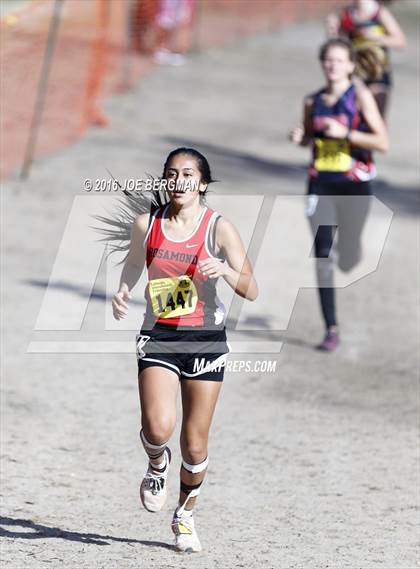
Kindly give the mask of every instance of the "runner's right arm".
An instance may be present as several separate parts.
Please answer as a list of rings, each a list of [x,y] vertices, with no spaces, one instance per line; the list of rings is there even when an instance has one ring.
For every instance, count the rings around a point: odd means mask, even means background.
[[[311,120],[312,113],[313,101],[312,97],[307,97],[304,102],[303,121],[303,126],[299,126],[295,127],[291,130],[289,134],[289,138],[294,144],[302,146],[308,146],[313,136],[312,127],[312,118]]]
[[[121,275],[119,289],[112,299],[113,316],[117,320],[123,319],[127,315],[128,309],[127,301],[131,298],[130,292],[139,280],[144,268],[145,260],[145,248],[143,244],[147,231],[149,218],[149,214],[142,214],[136,218],[132,226],[129,251],[125,261]]]
[[[338,37],[340,32],[340,19],[337,13],[331,13],[326,16],[325,22],[326,34],[329,39]]]

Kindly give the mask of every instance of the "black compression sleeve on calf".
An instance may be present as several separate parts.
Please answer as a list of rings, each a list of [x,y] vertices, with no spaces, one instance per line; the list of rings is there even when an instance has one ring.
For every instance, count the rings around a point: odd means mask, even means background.
[[[337,324],[335,312],[335,288],[319,288],[319,295],[321,306],[322,313],[324,318],[325,324],[327,328],[338,325]]]
[[[181,491],[182,492],[187,495],[194,490],[197,490],[202,484],[202,482],[199,483],[195,485],[188,485],[181,481],[180,483],[180,487]]]

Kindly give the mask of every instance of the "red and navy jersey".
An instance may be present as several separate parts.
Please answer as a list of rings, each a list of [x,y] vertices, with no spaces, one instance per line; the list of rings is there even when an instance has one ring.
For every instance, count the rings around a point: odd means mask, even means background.
[[[359,22],[356,17],[354,8],[351,6],[344,8],[341,14],[340,23],[340,31],[349,37],[350,40],[355,42],[357,47],[358,42],[369,41],[362,35],[361,31],[368,28],[375,33],[379,35],[385,35],[385,30],[379,18],[381,7],[379,4],[377,8],[372,14],[370,18]]]
[[[211,257],[215,257],[214,244],[216,222],[221,215],[207,207],[204,208],[194,232],[184,240],[174,240],[165,233],[165,219],[169,205],[156,210],[151,216],[148,230],[145,240],[148,281],[145,294],[147,304],[145,324],[149,325],[155,323],[168,326],[218,328],[223,327],[225,309],[218,298],[216,289],[217,279],[211,279],[198,271],[198,262]]]
[[[337,139],[329,138],[324,135],[325,118],[333,118],[348,128],[365,132],[369,132],[369,128],[357,106],[357,96],[355,84],[351,84],[334,105],[328,106],[324,100],[325,88],[312,95],[313,102],[311,118],[312,122],[313,138],[312,144],[313,152],[312,162],[309,169],[310,178],[324,179],[330,181],[350,180],[355,182],[372,180],[375,176],[376,171],[370,151],[356,147],[346,139]]]

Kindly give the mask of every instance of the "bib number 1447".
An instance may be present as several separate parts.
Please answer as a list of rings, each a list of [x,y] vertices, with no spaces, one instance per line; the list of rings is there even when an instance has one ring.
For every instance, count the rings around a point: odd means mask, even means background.
[[[197,302],[197,291],[195,285],[189,276],[185,276],[171,278],[155,279],[149,282],[149,292],[154,314],[160,318],[176,317],[192,313],[195,310]]]

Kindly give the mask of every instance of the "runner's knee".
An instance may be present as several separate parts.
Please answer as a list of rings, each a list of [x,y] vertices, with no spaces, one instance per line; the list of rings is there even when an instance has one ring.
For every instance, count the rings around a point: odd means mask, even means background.
[[[163,417],[142,417],[142,426],[143,432],[147,439],[153,444],[159,445],[168,441],[174,429],[175,421],[170,415]]]
[[[360,260],[361,255],[360,250],[354,250],[344,255],[340,255],[338,262],[338,266],[343,272],[347,272],[354,268],[358,264]]]
[[[200,463],[206,458],[207,454],[208,436],[201,436],[196,434],[192,435],[183,435],[181,444],[182,448],[182,456],[184,460],[188,463],[195,464]]]

